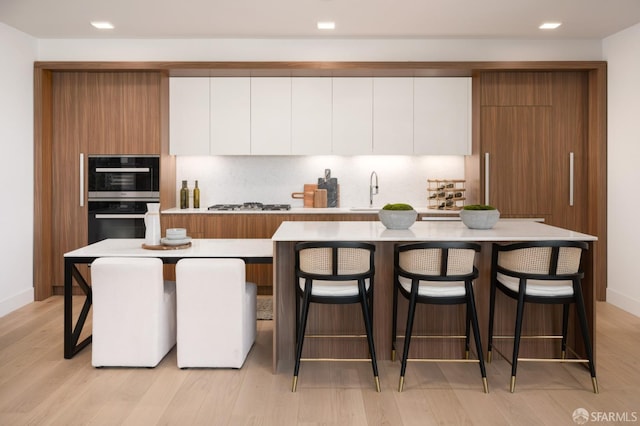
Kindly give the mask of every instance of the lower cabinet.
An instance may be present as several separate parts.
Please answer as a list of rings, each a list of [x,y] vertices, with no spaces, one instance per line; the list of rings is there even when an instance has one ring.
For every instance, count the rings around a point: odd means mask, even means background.
[[[271,238],[283,221],[373,221],[378,220],[377,213],[371,214],[247,214],[240,213],[224,214],[186,214],[161,214],[161,225],[162,229],[178,227],[187,229],[187,234],[193,238]],[[247,265],[247,280],[256,283],[258,287],[258,295],[271,295],[273,283],[273,266],[269,265]],[[174,273],[172,265],[165,265],[165,275],[171,280]]]

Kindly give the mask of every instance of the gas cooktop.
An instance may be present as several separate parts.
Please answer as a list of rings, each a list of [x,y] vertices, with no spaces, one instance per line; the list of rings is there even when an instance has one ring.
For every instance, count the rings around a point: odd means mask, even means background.
[[[208,207],[208,210],[217,211],[261,211],[259,210],[267,211],[290,210],[291,205],[287,204],[265,204],[257,202],[246,202],[242,204],[218,204]]]

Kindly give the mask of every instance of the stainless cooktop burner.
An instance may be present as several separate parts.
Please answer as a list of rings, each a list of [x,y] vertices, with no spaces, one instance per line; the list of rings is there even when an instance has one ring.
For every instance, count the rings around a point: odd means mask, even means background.
[[[269,211],[290,210],[291,206],[288,204],[265,204],[258,202],[246,202],[242,204],[218,204],[208,207],[208,210],[217,211]]]

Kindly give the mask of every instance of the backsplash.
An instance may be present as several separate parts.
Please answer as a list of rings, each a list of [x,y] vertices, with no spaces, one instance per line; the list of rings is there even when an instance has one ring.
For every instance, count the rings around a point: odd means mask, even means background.
[[[286,203],[296,207],[303,207],[303,200],[291,198],[291,192],[301,192],[305,183],[317,183],[319,177],[323,177],[325,168],[331,169],[331,176],[337,178],[340,186],[340,207],[360,207],[369,205],[369,183],[371,172],[375,170],[378,176],[379,193],[373,197],[373,206],[380,206],[390,202],[403,202],[418,206],[427,206],[427,179],[464,179],[464,156],[265,156],[213,156],[189,157],[177,156],[176,193],[180,190],[182,180],[187,180],[191,196],[195,180],[199,181],[201,202],[199,207],[204,208],[210,205],[220,203],[262,202],[267,203]],[[163,209],[176,206],[162,206]],[[189,205],[193,207],[192,198]]]

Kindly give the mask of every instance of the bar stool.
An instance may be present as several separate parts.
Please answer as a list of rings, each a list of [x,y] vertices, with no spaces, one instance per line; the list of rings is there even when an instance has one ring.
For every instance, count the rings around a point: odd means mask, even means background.
[[[291,391],[296,391],[308,315],[310,303],[335,304],[347,304],[360,303],[364,322],[376,389],[380,393],[380,386],[372,330],[373,308],[374,258],[375,246],[367,243],[353,242],[304,242],[295,244],[296,320],[296,357]]]
[[[475,254],[481,250],[478,244],[462,242],[427,242],[401,245],[396,246],[394,252],[394,279],[392,341],[392,360],[395,360],[397,329],[398,292],[409,300],[403,354],[398,391],[402,392],[411,339],[416,307],[417,303],[444,305],[466,304],[465,336],[459,338],[465,338],[466,360],[450,360],[456,362],[469,362],[470,327],[473,327],[473,331],[477,354],[479,363],[484,392],[488,393],[488,388],[473,288],[473,280],[478,277],[478,269],[474,266]],[[454,338],[459,336],[414,336],[418,337],[443,338]],[[437,359],[430,359],[427,361],[437,361]]]
[[[518,360],[524,360],[518,358],[520,342],[522,335],[523,314],[525,303],[563,304],[562,336],[534,336],[538,338],[561,338],[561,359],[525,359],[529,361],[548,361],[588,363],[594,393],[598,393],[598,388],[591,344],[581,283],[584,274],[580,267],[582,253],[588,249],[587,243],[574,241],[538,241],[505,245],[493,244],[490,300],[488,354],[487,359],[491,361],[493,345],[493,338],[514,338],[513,354],[511,360],[512,368],[510,391],[514,393]],[[517,302],[514,336],[493,336],[496,288]],[[566,359],[569,307],[571,303],[575,303],[585,348],[587,359]]]

